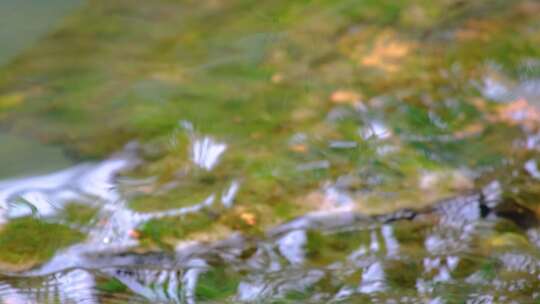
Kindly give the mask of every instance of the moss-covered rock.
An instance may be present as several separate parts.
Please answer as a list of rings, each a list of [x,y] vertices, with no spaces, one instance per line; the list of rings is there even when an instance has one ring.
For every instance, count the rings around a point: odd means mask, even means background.
[[[45,222],[41,220],[28,217],[12,220],[0,230],[0,268],[10,271],[17,271],[26,270],[42,263],[46,261],[54,255],[56,251],[84,239],[84,235],[63,225]]]

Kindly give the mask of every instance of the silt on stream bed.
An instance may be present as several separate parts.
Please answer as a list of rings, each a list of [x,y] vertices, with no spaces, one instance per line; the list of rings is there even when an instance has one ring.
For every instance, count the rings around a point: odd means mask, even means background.
[[[35,165],[31,171],[0,174],[6,180],[0,182],[0,300],[10,303],[108,303],[121,302],[240,303],[537,303],[540,270],[538,214],[540,121],[540,5],[537,1],[459,0],[425,1],[239,1],[98,1],[87,2],[45,37],[0,68],[0,124],[4,133],[0,140],[14,152],[0,154],[1,162],[21,167],[29,149],[50,166]],[[12,147],[13,138],[23,138],[29,145]],[[71,160],[57,156],[60,148]]]

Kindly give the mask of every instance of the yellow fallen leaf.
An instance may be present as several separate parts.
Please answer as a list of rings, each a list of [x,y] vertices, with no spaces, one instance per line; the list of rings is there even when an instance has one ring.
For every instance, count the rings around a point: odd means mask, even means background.
[[[264,135],[260,132],[254,132],[250,134],[250,138],[253,139],[261,139],[263,136]]]
[[[519,125],[524,127],[530,130],[537,128],[540,124],[540,109],[534,106],[530,105],[526,99],[522,98],[514,101],[500,106],[496,109],[495,117],[492,117],[492,120],[503,122],[513,125]]]
[[[275,84],[279,84],[279,83],[283,82],[284,78],[282,74],[278,73],[277,73],[273,75],[272,74],[271,81],[271,82]]]
[[[297,144],[290,146],[290,150],[294,152],[300,153],[304,153],[308,151],[308,147],[306,145],[302,144]]]
[[[141,233],[137,230],[133,229],[128,231],[128,234],[131,238],[138,239],[141,237]]]
[[[244,212],[240,214],[240,218],[247,224],[251,226],[255,225],[256,223],[256,215],[252,213],[248,212]]]
[[[364,66],[377,68],[389,72],[394,72],[398,70],[402,59],[409,54],[414,47],[412,43],[397,39],[393,33],[389,32],[384,32],[377,37],[373,46],[370,51],[362,57],[360,63]]]
[[[487,103],[484,99],[477,97],[472,99],[471,102],[478,110],[482,111],[486,111],[487,107]]]
[[[361,98],[362,98],[361,94],[351,90],[336,90],[331,94],[330,99],[333,103],[340,104],[351,104],[356,105],[354,104],[360,103]]]
[[[522,3],[518,4],[517,9],[518,12],[525,17],[532,16],[537,16],[540,12],[540,4],[538,1],[530,0],[528,1],[523,1]]]
[[[490,36],[490,35],[498,30],[500,26],[497,22],[490,20],[484,20],[472,19],[467,22],[463,28],[459,29],[455,32],[455,36],[459,41],[476,40],[487,40]]]
[[[492,237],[489,241],[489,244],[493,247],[510,247],[508,246],[515,247],[513,246],[523,247],[527,246],[529,244],[527,239],[524,236],[513,233],[504,233],[500,235]]]
[[[484,125],[480,123],[474,123],[467,126],[461,130],[454,133],[454,137],[457,139],[462,139],[480,134],[484,129]]]
[[[19,105],[23,102],[25,97],[23,94],[19,93],[11,93],[13,94],[9,94],[1,96],[0,97],[0,110],[6,110],[14,107]]]

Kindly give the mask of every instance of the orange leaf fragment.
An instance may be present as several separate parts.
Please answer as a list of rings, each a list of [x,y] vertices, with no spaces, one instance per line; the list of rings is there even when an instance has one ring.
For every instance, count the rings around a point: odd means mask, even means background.
[[[454,137],[458,139],[461,139],[480,134],[484,129],[484,125],[480,123],[475,123],[467,126],[463,129],[454,133]]]
[[[141,237],[141,233],[138,230],[132,229],[128,231],[128,234],[131,238],[138,239]]]
[[[497,108],[496,117],[496,121],[502,121],[508,123],[512,125],[518,125],[523,126],[528,129],[533,129],[540,125],[540,109],[534,106],[530,105],[526,99],[521,98],[507,104],[502,105]]]
[[[240,218],[247,224],[251,226],[255,225],[256,223],[256,215],[252,213],[248,212],[244,212],[240,214]]]
[[[411,43],[396,38],[398,37],[392,32],[384,32],[377,37],[371,50],[361,58],[360,62],[363,66],[377,68],[387,72],[394,72],[398,70],[405,56],[407,56],[415,46]]]
[[[272,83],[277,84],[282,83],[284,79],[284,76],[280,73],[275,73],[277,74],[272,75],[271,80]]]
[[[333,103],[340,104],[353,104],[359,103],[362,97],[361,94],[351,90],[338,90],[336,91],[335,91],[331,94],[330,99]]]
[[[306,153],[308,151],[308,147],[306,145],[302,144],[297,144],[290,146],[290,150],[294,152],[301,153]]]

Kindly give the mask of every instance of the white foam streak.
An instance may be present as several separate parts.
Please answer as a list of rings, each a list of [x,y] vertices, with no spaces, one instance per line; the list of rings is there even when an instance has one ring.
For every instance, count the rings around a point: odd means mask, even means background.
[[[221,201],[223,205],[227,208],[228,208],[232,207],[235,198],[241,184],[237,181],[233,181],[227,190],[222,194]]]
[[[528,161],[527,161],[524,166],[525,170],[534,178],[536,179],[540,179],[540,173],[536,160],[532,159]]]
[[[218,142],[213,139],[209,137],[205,137],[201,139],[197,139],[193,142],[191,154],[193,162],[200,167],[207,170],[211,170],[218,162],[220,157],[225,151],[228,146],[224,143]]]
[[[121,198],[114,186],[114,178],[119,172],[128,168],[133,164],[133,160],[128,155],[121,155],[97,164],[84,164],[47,175],[10,180],[0,182],[0,224],[8,218],[30,215],[34,208],[42,218],[53,216],[69,201],[75,199],[79,201],[88,201],[97,198],[111,203]],[[21,199],[29,205],[20,204]]]
[[[399,253],[399,243],[395,237],[394,238],[393,226],[389,225],[383,225],[381,229],[381,230],[384,240],[387,252],[387,256],[392,257],[397,257]]]
[[[291,264],[295,265],[303,263],[305,258],[305,252],[304,247],[307,242],[307,236],[305,230],[295,230],[290,232],[278,240],[278,244],[281,255],[285,257]]]
[[[377,261],[370,265],[364,272],[362,276],[362,281],[358,289],[359,292],[368,294],[382,291],[385,289],[385,285],[384,281],[385,279],[385,275],[383,267],[381,262]]]

